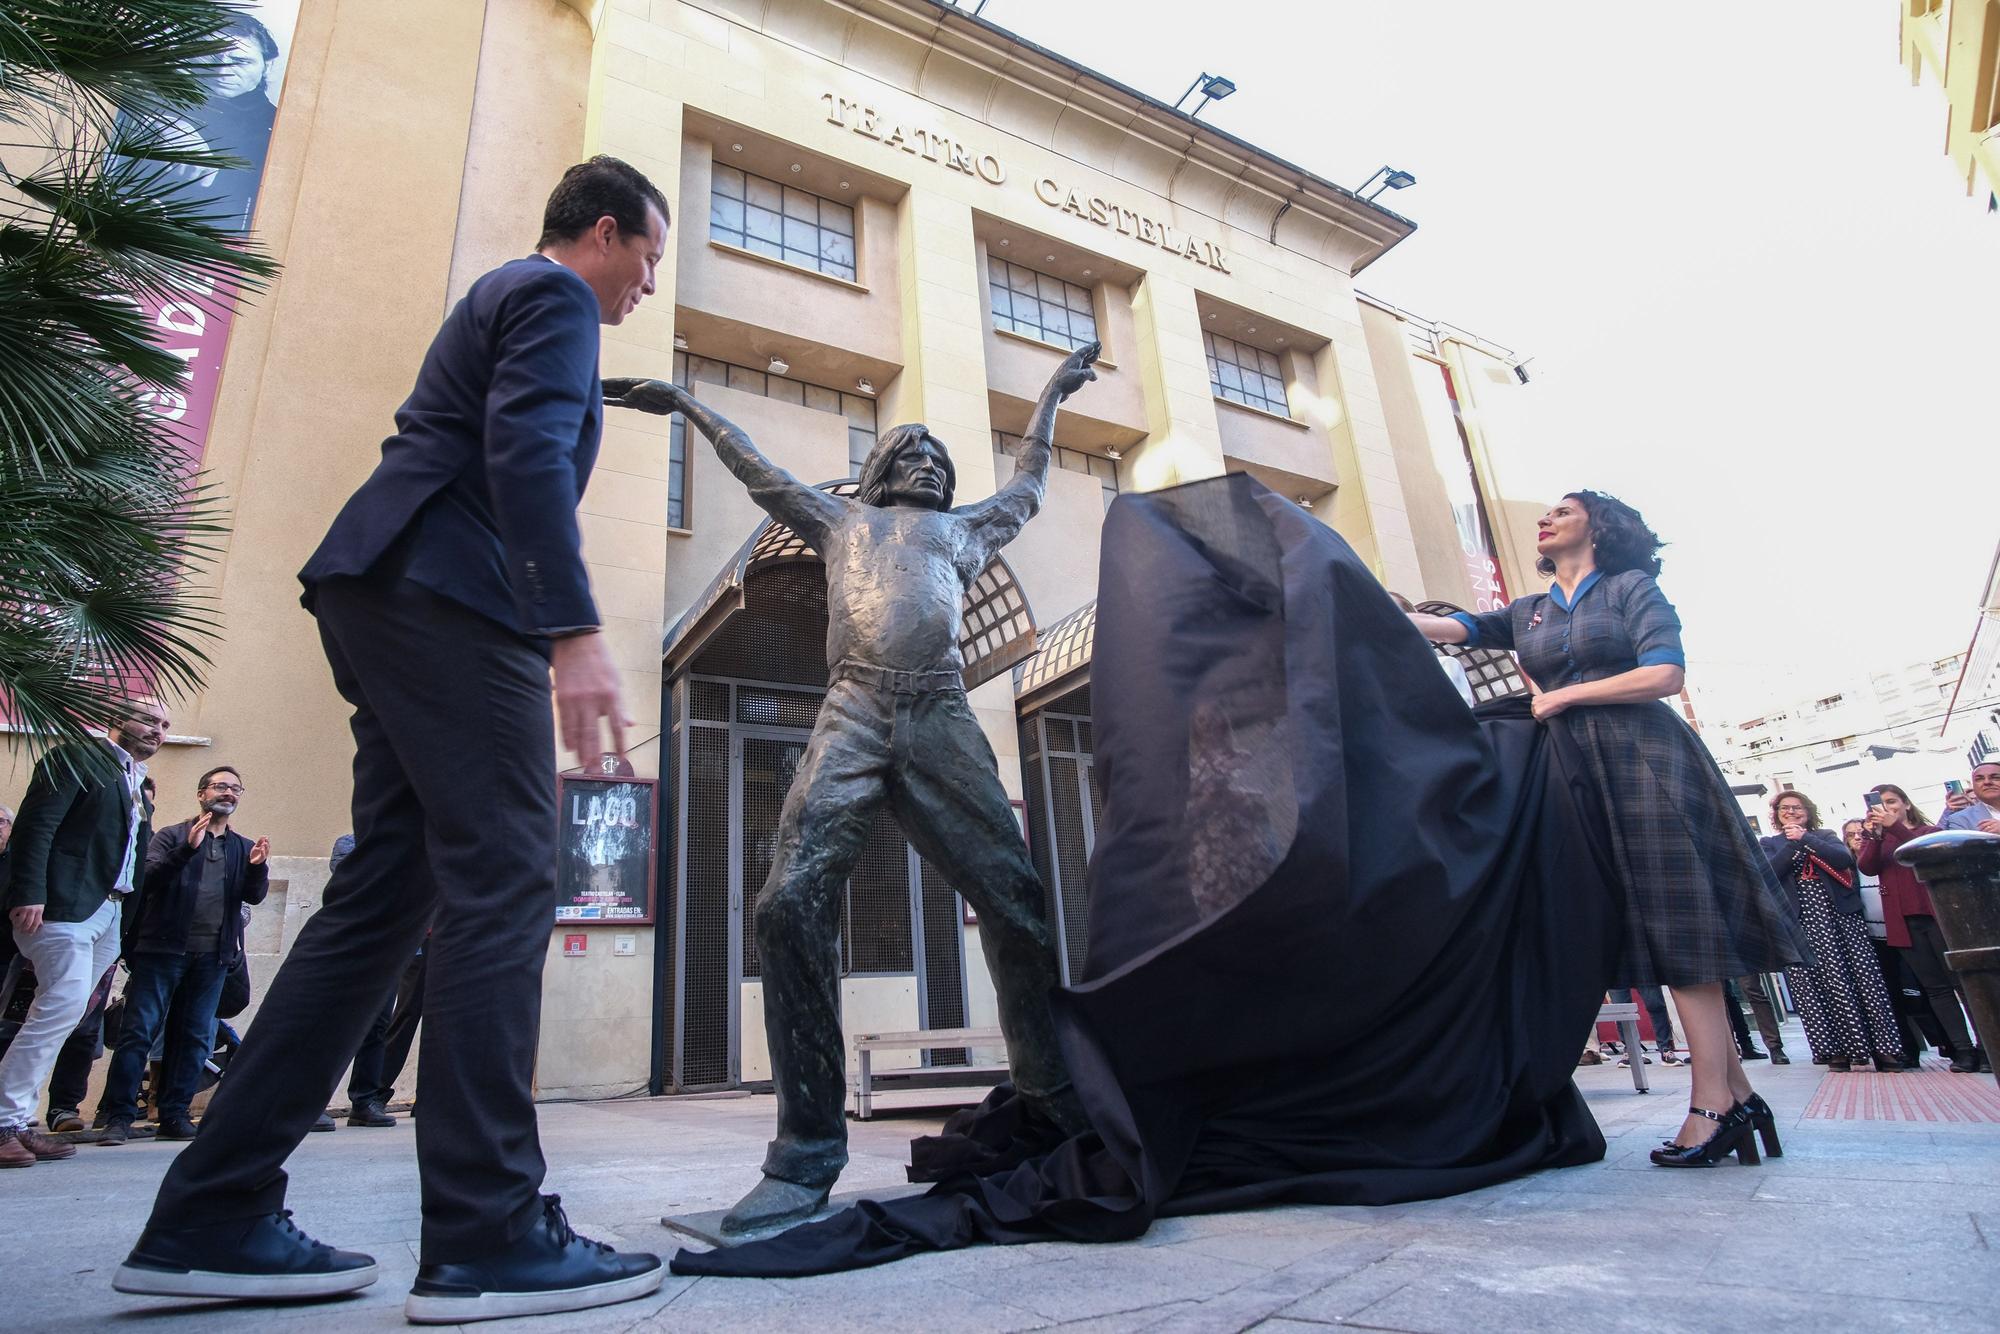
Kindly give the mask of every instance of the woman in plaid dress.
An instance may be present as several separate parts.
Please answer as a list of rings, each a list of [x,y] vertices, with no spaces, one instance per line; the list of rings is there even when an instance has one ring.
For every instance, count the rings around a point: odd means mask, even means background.
[[[1709,1165],[1732,1150],[1755,1162],[1752,1128],[1763,1133],[1767,1151],[1779,1151],[1769,1109],[1746,1080],[1728,1022],[1722,984],[1725,979],[1784,968],[1807,957],[1801,930],[1715,763],[1676,711],[1662,701],[1681,693],[1685,677],[1678,616],[1657,585],[1659,540],[1636,511],[1608,495],[1586,490],[1564,496],[1538,522],[1538,568],[1555,579],[1547,594],[1531,594],[1489,614],[1412,618],[1432,641],[1512,649],[1536,688],[1535,717],[1568,729],[1586,756],[1606,809],[1616,863],[1626,893],[1625,935],[1615,984],[1668,986],[1674,991],[1693,1070],[1692,1106],[1678,1136],[1653,1158],[1664,1166]]]

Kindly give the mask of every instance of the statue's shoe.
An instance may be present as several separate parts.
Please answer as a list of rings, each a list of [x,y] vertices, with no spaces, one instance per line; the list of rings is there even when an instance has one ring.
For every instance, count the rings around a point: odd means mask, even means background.
[[[742,1198],[722,1221],[721,1230],[725,1235],[742,1236],[768,1231],[806,1220],[824,1208],[829,1198],[830,1187],[815,1187],[766,1176]]]

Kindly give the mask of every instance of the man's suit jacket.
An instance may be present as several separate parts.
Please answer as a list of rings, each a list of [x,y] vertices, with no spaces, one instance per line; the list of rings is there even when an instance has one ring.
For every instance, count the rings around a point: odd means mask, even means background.
[[[5,908],[43,905],[45,921],[85,922],[102,906],[123,870],[133,795],[111,759],[65,746],[38,761],[17,817],[9,849],[10,872],[4,894]],[[142,869],[136,864],[150,838],[150,809],[144,810],[134,846],[133,882],[136,886]]]
[[[375,471],[348,501],[300,575],[308,610],[320,580],[389,570],[527,636],[594,627],[599,623],[583,563],[575,511],[596,459],[603,424],[598,367],[600,306],[589,285],[573,271],[538,255],[504,264],[476,281],[436,334]]]
[[[153,834],[144,852],[143,880],[124,943],[125,953],[177,954],[206,951],[209,942],[198,942],[191,952],[189,935],[201,885],[203,848],[188,844],[192,819],[162,828]],[[263,903],[268,891],[269,864],[251,864],[252,841],[232,828],[224,833],[224,897],[220,965],[232,969],[242,952],[244,925],[241,907]]]

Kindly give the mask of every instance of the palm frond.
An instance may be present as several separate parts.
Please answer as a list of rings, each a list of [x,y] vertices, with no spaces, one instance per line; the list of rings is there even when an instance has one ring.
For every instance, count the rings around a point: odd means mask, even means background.
[[[238,10],[217,0],[0,0],[0,121],[13,127],[0,190],[0,717],[14,725],[9,741],[38,752],[55,743],[81,740],[135,689],[181,692],[199,689],[221,621],[213,597],[198,584],[225,531],[223,499],[214,485],[191,473],[178,431],[152,410],[149,398],[185,387],[187,364],[161,342],[139,301],[188,303],[216,313],[269,280],[277,265],[184,182],[242,164],[202,143],[179,114],[203,103],[213,62],[231,47],[225,31]]]

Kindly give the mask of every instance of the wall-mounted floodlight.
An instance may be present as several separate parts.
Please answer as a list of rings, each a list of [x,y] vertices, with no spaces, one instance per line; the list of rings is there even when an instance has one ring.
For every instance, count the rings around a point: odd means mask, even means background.
[[[1202,93],[1202,100],[1188,113],[1195,117],[1211,100],[1220,100],[1233,94],[1238,89],[1233,81],[1223,76],[1213,75],[1203,71],[1175,104],[1175,109],[1179,109],[1184,102],[1198,90]]]
[[[1355,193],[1363,198],[1372,201],[1386,189],[1400,190],[1415,184],[1417,179],[1413,174],[1384,165],[1372,174]],[[1375,188],[1373,193],[1366,193],[1379,179],[1382,183]]]

